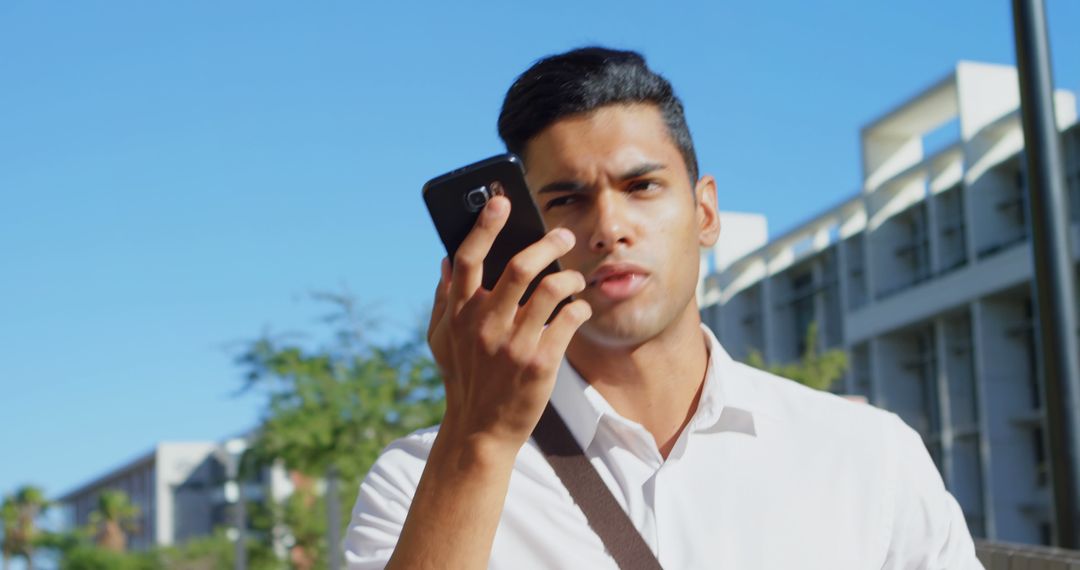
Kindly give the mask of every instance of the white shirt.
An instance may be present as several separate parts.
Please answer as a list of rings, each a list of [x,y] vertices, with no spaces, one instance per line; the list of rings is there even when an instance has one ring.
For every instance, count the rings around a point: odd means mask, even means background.
[[[561,368],[551,400],[586,454],[665,569],[700,568],[747,569],[981,569],[960,507],[946,489],[919,435],[892,413],[816,391],[731,360],[708,329],[703,326],[710,345],[709,364],[698,409],[664,461],[651,435],[641,425],[623,418],[565,362]],[[529,440],[516,459],[490,560],[491,569],[569,568],[612,569],[617,567],[533,441]],[[383,568],[394,548],[438,428],[416,432],[388,446],[362,483],[345,542],[348,569]]]

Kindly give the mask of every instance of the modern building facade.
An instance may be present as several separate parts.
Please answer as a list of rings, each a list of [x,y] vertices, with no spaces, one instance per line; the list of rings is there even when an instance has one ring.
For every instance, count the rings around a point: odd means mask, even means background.
[[[743,359],[755,349],[769,362],[790,362],[803,353],[807,326],[817,322],[819,349],[840,348],[848,354],[849,370],[835,391],[865,396],[871,403],[897,413],[921,434],[948,487],[961,504],[973,535],[997,541],[1050,544],[1052,528],[1031,283],[1033,276],[1027,209],[1017,75],[1013,67],[962,62],[942,80],[865,127],[861,132],[863,188],[791,231],[766,242],[764,220],[740,215],[739,224],[751,226],[750,237],[735,236],[737,259],[731,259],[729,214],[722,214],[721,254],[705,251],[703,265],[709,267],[699,291],[703,317],[735,359]],[[1058,123],[1064,143],[1073,220],[1073,254],[1080,252],[1080,128],[1076,124],[1076,101],[1070,92],[1055,93]],[[955,134],[956,139],[940,144],[942,134]]]
[[[217,527],[233,525],[229,510],[237,498],[229,496],[226,445],[213,442],[193,442],[189,443],[160,443],[151,451],[67,493],[58,499],[64,510],[66,528],[83,527],[90,523],[91,514],[97,509],[98,497],[103,490],[114,489],[123,491],[140,510],[138,530],[129,537],[129,546],[135,550],[144,550],[154,546],[181,544],[189,539],[211,535]],[[280,502],[292,492],[292,483],[283,467],[276,465],[270,468],[260,469],[255,477],[244,480],[238,491],[250,502],[271,498]]]

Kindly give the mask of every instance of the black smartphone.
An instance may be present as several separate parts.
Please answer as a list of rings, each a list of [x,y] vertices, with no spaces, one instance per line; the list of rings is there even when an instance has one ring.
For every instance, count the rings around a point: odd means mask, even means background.
[[[423,186],[423,197],[437,231],[452,262],[459,246],[474,226],[483,208],[492,197],[502,194],[511,201],[511,209],[508,221],[497,237],[484,262],[482,286],[492,291],[512,257],[525,248],[543,238],[546,233],[544,222],[526,184],[522,162],[514,154],[502,154],[460,168],[432,179]],[[544,276],[560,270],[558,263],[554,261],[532,281],[519,303],[524,304]]]

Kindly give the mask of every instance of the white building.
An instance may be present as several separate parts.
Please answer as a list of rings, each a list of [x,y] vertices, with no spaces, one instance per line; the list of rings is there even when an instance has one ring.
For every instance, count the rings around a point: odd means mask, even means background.
[[[700,294],[703,317],[734,357],[740,359],[756,348],[771,362],[794,361],[803,350],[804,334],[809,323],[818,322],[820,348],[842,347],[849,356],[849,371],[836,391],[867,396],[871,403],[896,412],[922,435],[947,484],[963,508],[973,535],[999,541],[1049,544],[1051,526],[1040,391],[1036,370],[1039,350],[1034,341],[1034,316],[1030,291],[1033,274],[1026,207],[1017,75],[1013,67],[962,62],[946,77],[861,130],[863,187],[851,196],[793,230],[766,242],[764,219],[739,217],[733,226],[722,213],[721,249],[735,236],[737,260],[706,251],[703,263],[716,269],[704,277]],[[1063,136],[1072,209],[1074,254],[1080,251],[1077,210],[1080,201],[1080,127],[1076,126],[1076,104],[1073,94],[1059,91],[1054,99]],[[958,139],[941,146],[941,134],[957,133]]]
[[[236,498],[227,496],[227,476],[224,464],[225,445],[212,442],[160,443],[153,450],[74,489],[57,499],[65,511],[65,526],[70,529],[87,525],[98,504],[98,497],[103,490],[114,489],[123,491],[140,510],[139,529],[128,538],[131,549],[144,550],[152,546],[165,546],[184,543],[187,539],[211,535],[217,526],[231,526],[230,505]],[[255,477],[244,480],[243,495],[249,502],[271,497],[279,502],[292,492],[292,483],[280,464],[268,469],[260,469]]]

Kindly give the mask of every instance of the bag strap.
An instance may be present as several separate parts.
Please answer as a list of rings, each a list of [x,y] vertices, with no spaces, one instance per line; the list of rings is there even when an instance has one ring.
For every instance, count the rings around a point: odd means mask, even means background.
[[[554,407],[549,402],[533,433],[533,437],[541,451],[576,503],[585,515],[590,526],[600,539],[621,570],[662,570],[660,563],[591,463]]]

